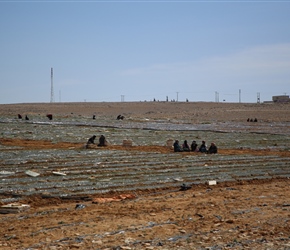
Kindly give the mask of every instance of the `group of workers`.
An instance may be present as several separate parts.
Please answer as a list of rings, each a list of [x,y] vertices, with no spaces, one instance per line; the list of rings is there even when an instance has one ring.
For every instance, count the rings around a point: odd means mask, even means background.
[[[202,141],[202,143],[198,148],[198,145],[194,139],[189,147],[187,140],[185,140],[181,147],[179,144],[179,141],[177,140],[176,139],[173,145],[174,149],[174,152],[198,152],[212,154],[216,154],[218,150],[217,151],[217,147],[213,141],[208,149],[205,141]],[[101,135],[99,138],[99,144],[96,145],[98,146],[107,146],[107,144],[108,144],[104,135]],[[88,148],[90,144],[95,144],[96,135],[92,135],[94,136],[90,137],[88,141],[87,140],[86,148]]]
[[[107,146],[107,142],[105,136],[103,135],[102,134],[99,138],[99,142],[97,146],[103,147],[101,146]],[[88,148],[90,144],[95,144],[95,142],[94,142],[96,138],[96,136],[94,135],[88,139],[86,146],[86,148]]]
[[[185,140],[181,147],[179,144],[179,141],[177,140],[176,139],[173,145],[174,149],[174,152],[191,152],[189,151],[195,152],[199,152],[203,153],[214,154],[218,152],[217,147],[213,141],[208,149],[206,143],[207,142],[203,141],[202,140],[202,144],[198,147],[198,145],[194,139],[189,147],[187,140]]]

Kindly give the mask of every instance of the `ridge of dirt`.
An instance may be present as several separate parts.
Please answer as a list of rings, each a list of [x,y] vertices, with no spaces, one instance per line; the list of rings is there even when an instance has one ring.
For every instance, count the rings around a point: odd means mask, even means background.
[[[62,142],[52,143],[51,141],[41,140],[16,139],[0,138],[0,144],[7,146],[11,146],[20,147],[24,149],[30,149],[34,150],[43,149],[72,149],[70,150],[79,149],[84,149],[85,143],[80,143]],[[115,145],[111,145],[103,147],[99,147],[95,145],[89,145],[90,149],[103,150],[107,149],[108,150],[126,150],[130,151],[153,152],[163,153],[165,154],[169,153],[173,153],[173,148],[166,146],[151,145],[145,146],[131,146]],[[282,151],[266,149],[251,149],[241,148],[239,149],[219,149],[218,152],[219,154],[228,155],[240,155],[244,154],[259,155],[275,155],[287,157],[290,157],[290,151]],[[181,152],[180,154],[186,155],[189,154],[198,154],[198,152]]]

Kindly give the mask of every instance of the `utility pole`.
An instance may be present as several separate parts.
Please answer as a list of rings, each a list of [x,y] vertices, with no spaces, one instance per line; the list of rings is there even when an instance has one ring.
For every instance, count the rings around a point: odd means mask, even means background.
[[[121,102],[124,102],[125,98],[125,96],[123,95],[121,95]]]
[[[53,103],[54,102],[54,98],[53,83],[53,68],[51,68],[51,91],[50,102]]]
[[[179,92],[175,92],[177,93],[177,97],[176,102],[178,102],[178,96]]]
[[[239,103],[241,103],[241,89],[239,89]]]

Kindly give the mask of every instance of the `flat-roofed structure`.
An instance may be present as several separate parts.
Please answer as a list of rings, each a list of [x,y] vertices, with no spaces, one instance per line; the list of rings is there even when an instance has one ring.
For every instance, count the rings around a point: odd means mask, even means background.
[[[272,101],[275,102],[290,102],[290,100],[289,95],[282,95],[280,96],[272,96]]]

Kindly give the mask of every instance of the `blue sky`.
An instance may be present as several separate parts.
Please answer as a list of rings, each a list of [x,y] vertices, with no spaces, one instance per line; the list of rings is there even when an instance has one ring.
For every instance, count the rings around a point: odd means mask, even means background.
[[[272,95],[290,95],[290,1],[153,1],[109,1],[26,1],[0,0],[0,103],[50,102],[51,86],[50,70],[52,66],[54,71],[54,102],[98,102],[121,101],[123,95],[125,101],[149,101],[154,99],[164,101],[166,97],[180,101],[214,101],[218,98],[220,102],[239,102],[239,89],[242,102],[256,102],[258,92],[262,101],[271,100]]]

